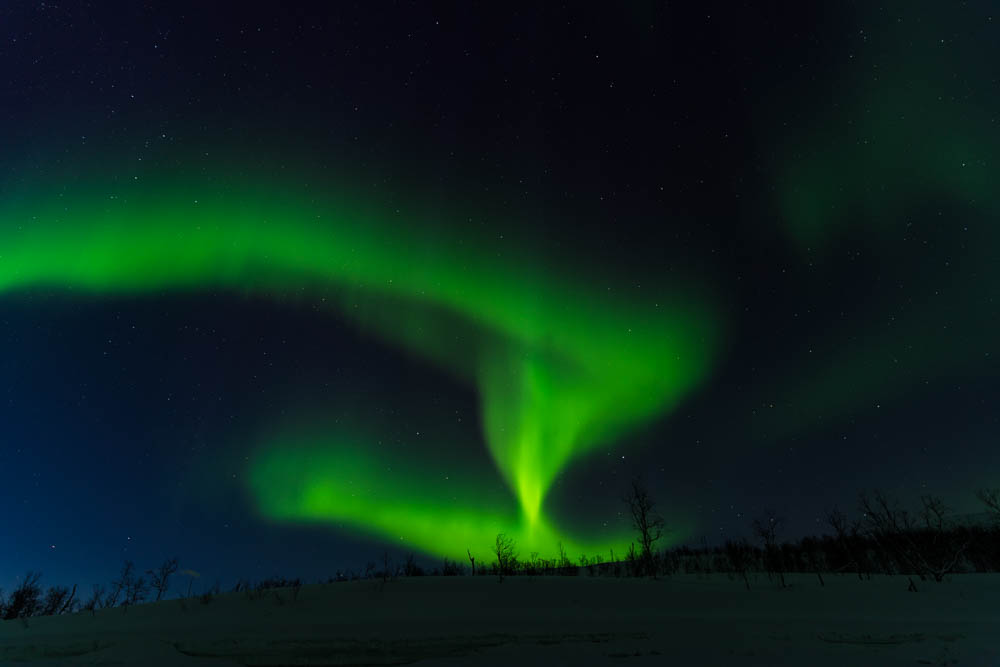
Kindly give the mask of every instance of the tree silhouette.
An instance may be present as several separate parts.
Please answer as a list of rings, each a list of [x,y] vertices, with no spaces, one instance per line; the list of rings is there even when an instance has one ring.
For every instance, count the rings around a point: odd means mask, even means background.
[[[784,519],[777,516],[775,510],[765,509],[765,516],[754,520],[753,525],[754,534],[760,539],[764,548],[765,566],[769,575],[776,575],[782,588],[786,587],[781,551],[778,541],[778,533],[784,524]]]
[[[654,512],[655,504],[640,477],[636,477],[632,480],[629,492],[624,496],[623,501],[628,505],[633,526],[639,534],[640,552],[636,556],[639,571],[637,575],[643,572],[655,577],[655,570],[653,546],[662,536],[665,525],[664,519]]]
[[[169,586],[169,577],[178,571],[178,560],[176,557],[164,561],[157,570],[148,570],[147,573],[150,577],[151,587],[156,593],[155,601],[159,602]]]
[[[983,502],[995,522],[1000,522],[1000,488],[995,488],[987,489],[985,488],[978,491],[976,495],[979,500]]]
[[[35,615],[40,609],[42,603],[41,596],[42,590],[38,583],[42,573],[28,571],[18,587],[13,591],[7,601],[3,611],[3,620],[10,620],[20,618],[25,618]]]
[[[493,550],[496,556],[498,569],[499,581],[502,582],[504,574],[511,574],[516,563],[517,557],[515,551],[516,545],[514,540],[503,533],[498,533]]]
[[[859,494],[859,502],[869,534],[880,547],[904,567],[915,573],[922,579],[929,577],[939,582],[960,565],[963,554],[970,545],[971,541],[963,537],[957,540],[954,527],[947,517],[949,510],[940,498],[930,495],[920,496],[922,508],[919,516],[915,516],[899,506],[879,491],[875,491],[870,499],[866,493]]]

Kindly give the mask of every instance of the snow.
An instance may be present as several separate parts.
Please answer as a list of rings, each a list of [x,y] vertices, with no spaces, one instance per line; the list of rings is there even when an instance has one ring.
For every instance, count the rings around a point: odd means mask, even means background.
[[[548,666],[570,665],[1000,665],[1000,575],[958,574],[941,583],[917,581],[919,592],[907,592],[908,577],[879,576],[860,582],[855,575],[827,575],[825,588],[811,575],[790,575],[783,591],[758,574],[751,590],[723,575],[681,575],[655,580],[576,577],[515,577],[498,583],[495,577],[418,577],[386,582],[372,580],[304,586],[295,600],[291,589],[279,589],[254,600],[243,593],[222,594],[205,605],[197,598],[59,616],[0,622],[0,665],[335,665],[372,664]]]

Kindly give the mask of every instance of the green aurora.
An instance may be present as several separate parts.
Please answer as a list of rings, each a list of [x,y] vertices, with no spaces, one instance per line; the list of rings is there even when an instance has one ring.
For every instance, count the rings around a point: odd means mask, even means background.
[[[498,531],[514,534],[523,550],[551,552],[560,540],[574,553],[606,552],[628,544],[628,533],[581,541],[563,535],[544,513],[546,495],[560,470],[590,451],[667,412],[708,377],[721,327],[709,298],[690,284],[657,289],[611,284],[566,263],[523,248],[513,254],[499,254],[486,239],[468,240],[438,222],[355,204],[348,198],[259,177],[181,181],[168,174],[144,174],[141,180],[91,177],[88,182],[49,188],[46,183],[7,188],[0,211],[0,292],[45,287],[99,294],[156,293],[165,290],[221,290],[328,304],[362,330],[420,356],[474,386],[480,398],[485,444],[514,498],[480,498],[474,480],[447,498],[413,466],[390,474],[352,434],[279,434],[257,446],[246,477],[262,514],[275,520],[335,522],[383,538],[404,541],[428,553],[455,556],[471,545],[488,544]]]
[[[877,278],[846,307],[853,317],[831,317],[822,330],[802,340],[801,348],[785,350],[790,366],[753,392],[754,430],[776,441],[808,429],[820,422],[834,423],[911,397],[934,378],[950,378],[960,382],[980,375],[995,362],[991,353],[998,333],[993,305],[997,291],[995,249],[1000,241],[995,221],[999,210],[994,157],[1000,150],[995,131],[998,98],[991,64],[997,49],[985,6],[945,7],[937,4],[890,3],[886,6],[859,7],[854,21],[864,28],[848,37],[847,58],[836,52],[830,59],[831,75],[816,96],[775,90],[774,104],[761,106],[762,142],[773,147],[772,172],[780,218],[789,237],[795,242],[814,294],[826,294],[845,258],[877,268]],[[808,301],[794,308],[810,309]]]

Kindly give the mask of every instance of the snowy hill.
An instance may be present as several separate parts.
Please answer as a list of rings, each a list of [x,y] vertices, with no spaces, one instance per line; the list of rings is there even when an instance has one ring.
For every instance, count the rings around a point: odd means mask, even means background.
[[[792,575],[790,588],[780,591],[759,575],[750,592],[721,574],[708,577],[680,576],[656,581],[589,577],[508,578],[501,584],[491,577],[419,577],[383,583],[375,580],[304,586],[295,600],[291,589],[277,589],[255,599],[243,593],[223,594],[204,604],[198,597],[138,606],[0,623],[0,665],[303,665],[411,664],[424,665],[798,665],[1000,665],[1000,575],[957,575],[941,584],[919,582],[919,593],[907,592],[907,577],[878,577],[862,582],[853,576],[828,576],[825,588],[812,576]]]

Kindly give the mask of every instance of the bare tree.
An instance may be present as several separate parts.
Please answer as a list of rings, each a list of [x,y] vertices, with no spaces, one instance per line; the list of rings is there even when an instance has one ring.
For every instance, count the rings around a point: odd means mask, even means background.
[[[45,593],[41,600],[37,613],[40,616],[48,616],[55,615],[57,611],[62,605],[66,596],[69,594],[69,589],[64,587],[52,586]]]
[[[825,582],[821,572],[827,569],[827,563],[826,552],[818,539],[814,537],[806,537],[802,538],[797,546],[798,557],[801,559],[799,563],[803,563],[816,574],[821,587],[825,587]],[[795,559],[794,552],[791,557],[793,563]]]
[[[558,556],[558,566],[559,574],[563,575],[576,574],[576,568],[569,558],[561,541],[557,542]]]
[[[1000,488],[985,488],[979,490],[976,494],[978,499],[986,506],[988,512],[992,517],[995,522],[1000,522]]]
[[[864,579],[864,574],[871,578],[869,563],[861,537],[861,523],[858,519],[850,523],[846,515],[835,508],[826,512],[826,523],[834,530],[835,536],[847,561],[844,567],[855,567],[859,581]]]
[[[750,568],[753,552],[751,547],[743,537],[739,539],[727,541],[724,546],[726,555],[734,571],[741,577],[745,584],[746,590],[750,590],[748,574]]]
[[[971,540],[957,534],[953,522],[950,518],[952,510],[946,506],[940,497],[927,494],[920,497],[921,513],[924,524],[922,532],[921,549],[923,561],[936,581],[942,581],[944,576],[954,571],[959,565],[965,552],[971,544]]]
[[[443,566],[441,572],[443,576],[460,576],[464,574],[464,565],[456,561],[453,561],[446,557],[445,557]]]
[[[112,591],[105,601],[105,607],[115,606],[121,597],[121,605],[126,608],[144,600],[148,592],[148,586],[144,578],[136,577],[134,563],[128,559],[123,565],[118,578],[112,584]]]
[[[471,550],[467,548],[467,554],[471,564],[471,571],[473,577],[476,573],[475,564],[475,557],[471,554]]]
[[[640,553],[635,552],[635,542],[630,542],[628,551],[626,553],[626,568],[629,576],[636,577],[641,575],[642,568],[641,557]]]
[[[58,611],[57,614],[73,613],[80,602],[75,598],[77,589],[77,584],[74,584],[69,596],[65,600],[63,604]]]
[[[169,588],[169,577],[178,571],[178,560],[176,557],[164,561],[157,570],[148,570],[147,573],[150,578],[152,588],[156,593],[155,601],[158,603]]]
[[[639,534],[640,542],[640,551],[637,557],[642,569],[651,576],[655,576],[653,544],[662,537],[665,526],[664,519],[654,512],[655,504],[640,477],[636,477],[632,480],[630,489],[623,499],[629,508],[633,526]]]
[[[95,584],[94,583],[92,596],[83,604],[82,609],[94,613],[97,609],[102,607],[106,596],[106,591],[103,585]]]
[[[383,556],[383,570],[382,572],[383,584],[387,582],[391,575],[390,570],[392,566],[392,563],[388,554],[387,550],[385,550]]]
[[[879,491],[875,491],[870,499],[866,493],[860,494],[859,500],[868,532],[874,541],[903,567],[915,573],[922,579],[930,577],[939,582],[959,565],[963,554],[970,544],[967,539],[955,544],[953,528],[947,517],[948,509],[938,497],[927,495],[921,497],[921,510],[918,518],[901,508]],[[911,590],[916,589],[911,581]]]
[[[104,599],[102,607],[109,608],[117,606],[118,602],[125,587],[133,575],[133,563],[130,561],[125,561],[117,579],[111,582],[111,587]]]
[[[144,577],[139,576],[132,578],[125,590],[126,605],[132,606],[144,601],[149,591],[149,587]]]
[[[33,616],[40,610],[42,603],[41,598],[42,590],[38,583],[42,573],[28,571],[18,586],[13,592],[8,599],[4,609],[3,620],[9,620]]]
[[[41,605],[38,615],[57,615],[73,611],[77,587],[74,583],[72,590],[66,587],[53,586],[49,588]]]
[[[404,569],[404,573],[407,577],[418,576],[423,576],[424,572],[423,568],[419,566],[416,562],[415,554],[411,552],[407,554]]]
[[[778,533],[784,524],[783,518],[777,516],[776,511],[769,509],[765,509],[765,516],[754,520],[753,525],[754,534],[760,539],[764,548],[765,566],[769,576],[776,575],[782,589],[786,586],[783,571],[784,570],[778,538]]]
[[[499,581],[502,582],[504,574],[511,574],[516,563],[517,557],[515,550],[516,546],[515,541],[510,537],[500,532],[496,537],[496,539],[493,551],[496,556],[498,569]]]

